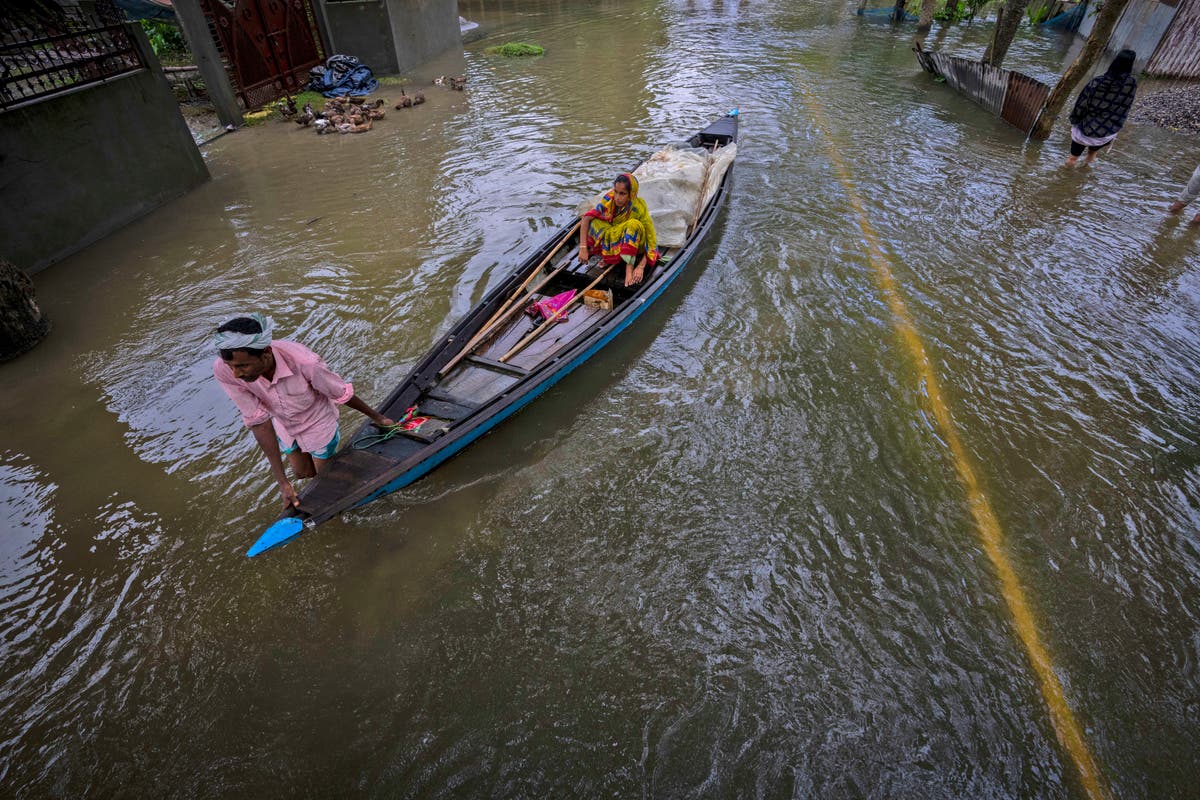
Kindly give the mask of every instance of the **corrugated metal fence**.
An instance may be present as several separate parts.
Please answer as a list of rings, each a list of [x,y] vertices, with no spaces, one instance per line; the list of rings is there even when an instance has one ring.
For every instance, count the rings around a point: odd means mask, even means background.
[[[924,69],[945,79],[948,85],[1024,132],[1028,134],[1036,122],[1051,87],[1024,74],[960,57],[931,52],[916,51],[917,58]]]
[[[1160,77],[1183,78],[1200,78],[1200,0],[1182,0],[1168,29],[1164,35],[1145,69],[1146,74]]]

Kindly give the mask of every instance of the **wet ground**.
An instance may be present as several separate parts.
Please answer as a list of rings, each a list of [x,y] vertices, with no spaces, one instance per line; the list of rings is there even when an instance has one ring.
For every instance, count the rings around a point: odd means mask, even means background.
[[[1163,212],[1195,165],[1195,138],[1132,123],[1094,168],[1066,171],[1064,132],[1034,144],[918,70],[907,31],[853,17],[853,3],[622,1],[586,4],[460,3],[489,35],[412,78],[465,74],[466,93],[428,85],[426,105],[390,114],[367,135],[319,137],[288,123],[243,130],[205,146],[212,182],[36,277],[39,299],[57,326],[36,352],[0,367],[0,781],[11,796],[762,797],[1192,797],[1200,765],[1200,432],[1195,425],[1200,358],[1200,234]],[[276,492],[252,441],[210,376],[212,327],[242,309],[263,309],[377,401],[438,335],[612,175],[734,105],[742,110],[742,138],[729,207],[688,277],[602,354],[506,425],[420,483],[253,561],[243,553],[276,510]],[[1007,64],[1047,79],[1062,67],[1066,43],[1040,34],[1016,42]],[[990,28],[976,24],[931,37],[929,46],[979,55]],[[504,61],[482,50],[509,40],[544,45],[540,59]]]

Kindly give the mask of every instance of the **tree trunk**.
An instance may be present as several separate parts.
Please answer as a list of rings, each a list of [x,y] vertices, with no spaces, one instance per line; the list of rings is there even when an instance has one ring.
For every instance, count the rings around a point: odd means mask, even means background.
[[[929,32],[931,28],[937,0],[922,0],[922,2],[917,29],[917,34],[923,36]]]
[[[983,63],[996,67],[1000,67],[1015,36],[1016,32],[1031,0],[1007,0],[999,11],[993,36],[982,58]]]
[[[4,259],[0,257],[0,361],[7,361],[31,349],[45,337],[50,328],[49,320],[42,314],[34,299],[33,283],[25,273]]]
[[[1129,0],[1106,0],[1098,15],[1088,39],[1076,58],[1051,91],[1038,120],[1030,134],[1031,138],[1044,139],[1048,138],[1054,123],[1076,85],[1088,74],[1108,43],[1114,28]]]

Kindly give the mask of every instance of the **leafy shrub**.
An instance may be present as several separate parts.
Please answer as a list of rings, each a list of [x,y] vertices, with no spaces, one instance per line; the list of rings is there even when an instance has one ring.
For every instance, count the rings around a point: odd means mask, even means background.
[[[140,24],[157,56],[172,55],[184,55],[189,52],[187,43],[183,36],[181,31],[175,24],[161,20],[141,20]]]
[[[1035,25],[1039,24],[1050,17],[1051,3],[1047,2],[1041,4],[1036,6],[1032,4],[1026,9],[1026,15],[1031,25]]]

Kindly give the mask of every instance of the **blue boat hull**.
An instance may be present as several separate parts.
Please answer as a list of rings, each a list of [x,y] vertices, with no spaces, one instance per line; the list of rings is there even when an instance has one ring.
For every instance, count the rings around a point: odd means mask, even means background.
[[[308,490],[301,494],[302,511],[286,515],[258,539],[247,555],[255,555],[283,543],[350,508],[361,506],[405,487],[437,468],[525,407],[595,355],[644,314],[685,271],[713,227],[726,199],[732,168],[724,176],[718,190],[696,222],[690,238],[639,290],[619,304],[609,318],[568,346],[564,351],[482,405],[447,433],[385,469],[369,475],[354,489],[317,508],[305,508]],[[522,277],[555,254],[574,231],[574,221],[557,232],[472,310],[423,358],[380,408],[402,410],[432,386],[465,340],[475,334],[510,295]],[[736,112],[732,112],[692,137],[708,144],[703,135],[710,131],[713,141],[724,145],[736,141],[737,125]],[[331,468],[342,458],[342,464],[372,457],[352,452],[348,447],[333,457]]]

